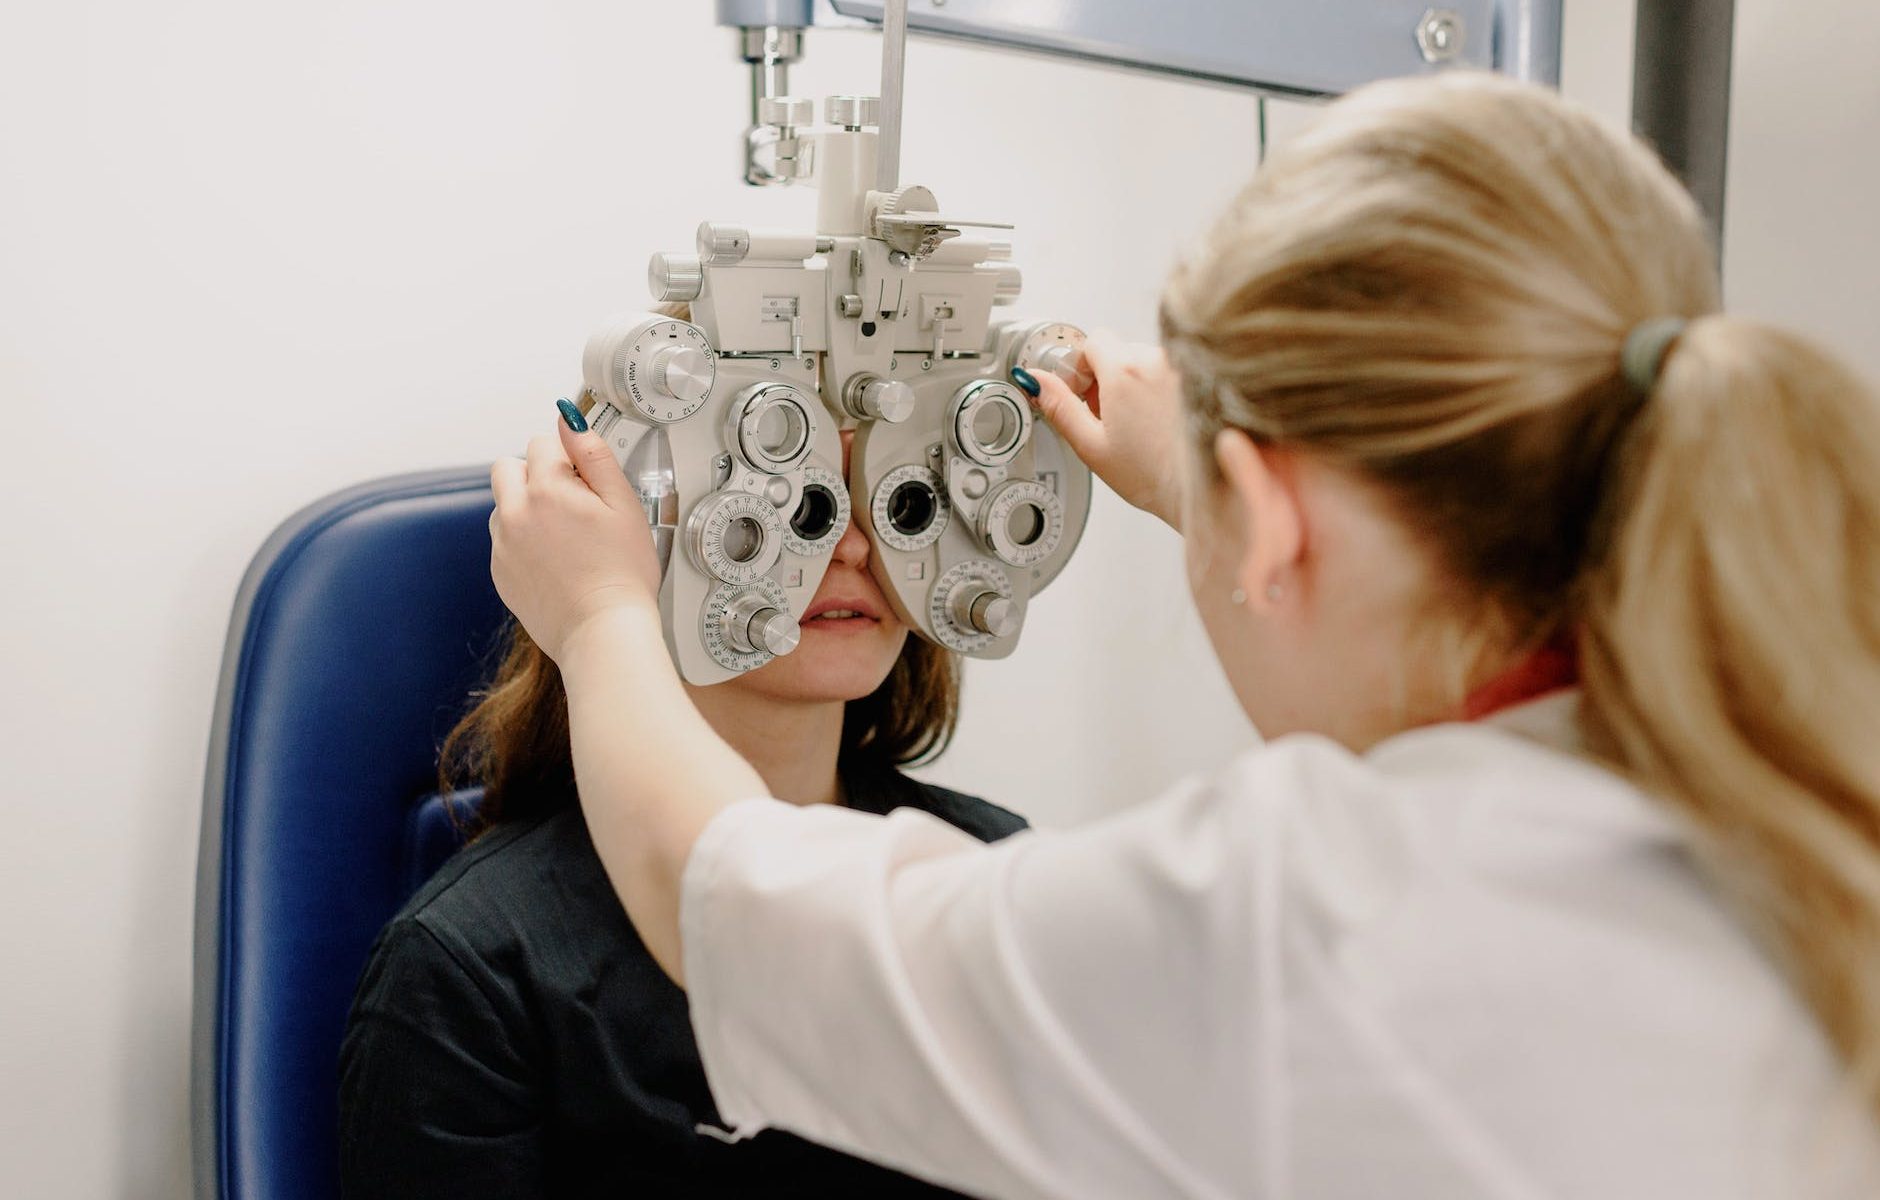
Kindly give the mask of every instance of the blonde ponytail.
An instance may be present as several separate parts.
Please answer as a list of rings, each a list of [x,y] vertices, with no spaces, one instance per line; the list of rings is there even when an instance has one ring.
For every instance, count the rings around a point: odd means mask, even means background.
[[[1854,1086],[1880,1113],[1880,403],[1835,360],[1795,336],[1732,318],[1711,318],[1692,324],[1678,341],[1621,454],[1579,606],[1588,737],[1637,781],[1684,812],[1705,837],[1715,873],[1777,949],[1848,1064]]]
[[[1429,596],[1430,643],[1456,647],[1454,677],[1562,632],[1579,635],[1588,743],[1687,820],[1717,878],[1784,963],[1841,1053],[1867,1110],[1880,1117],[1880,406],[1851,372],[1798,337],[1721,316],[1708,239],[1691,199],[1644,148],[1552,93],[1489,76],[1451,75],[1372,86],[1329,107],[1315,129],[1275,154],[1165,288],[1163,339],[1183,378],[1188,419],[1198,449],[1226,427],[1303,449],[1370,479],[1429,553],[1439,594]],[[1667,316],[1687,321],[1648,393],[1627,379],[1620,360],[1630,331]]]

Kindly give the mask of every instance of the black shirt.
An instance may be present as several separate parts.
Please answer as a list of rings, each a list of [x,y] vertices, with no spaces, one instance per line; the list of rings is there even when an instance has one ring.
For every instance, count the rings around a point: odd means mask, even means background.
[[[601,866],[578,808],[570,804],[548,815],[499,825],[448,861],[379,935],[359,984],[341,1049],[340,1148],[342,1191],[348,1197],[609,1197],[935,1197],[955,1194],[772,1129],[735,1144],[698,1132],[700,1122],[719,1123],[692,1034],[686,996],[656,964],[633,929]],[[984,841],[1023,829],[1024,820],[994,805],[884,771],[846,776],[850,807],[880,813],[905,806],[926,810]]]

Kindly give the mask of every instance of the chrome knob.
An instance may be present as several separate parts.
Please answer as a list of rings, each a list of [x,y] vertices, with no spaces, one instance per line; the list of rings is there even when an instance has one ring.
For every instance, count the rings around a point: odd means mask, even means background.
[[[824,105],[825,119],[828,124],[841,126],[852,131],[867,126],[871,127],[879,125],[880,99],[872,96],[836,95],[827,98]]]
[[[654,385],[667,394],[686,403],[701,401],[707,396],[715,378],[715,369],[709,355],[697,348],[673,346],[657,351],[652,360],[652,373]]]
[[[849,388],[850,400],[848,407],[852,415],[859,418],[879,420],[892,424],[899,424],[912,415],[917,400],[912,387],[904,382],[861,375]]]
[[[861,392],[860,404],[865,414],[891,424],[901,423],[911,416],[915,406],[915,393],[909,384],[896,380],[877,379],[866,385]]]
[[[740,653],[753,653],[760,650],[779,656],[791,653],[800,642],[800,625],[788,612],[777,608],[761,593],[753,593],[736,599],[724,616],[724,630],[727,638]]]
[[[759,645],[773,655],[782,656],[791,653],[800,643],[800,624],[786,612],[775,609],[767,609],[752,619],[749,627],[749,636],[753,643]]]
[[[701,259],[697,256],[667,253],[659,253],[652,256],[648,269],[648,289],[656,302],[692,302],[701,295],[704,279]]]
[[[696,242],[699,255],[704,263],[715,266],[736,264],[745,258],[751,248],[751,235],[746,227],[730,223],[706,221],[698,227]]]
[[[1011,636],[1018,629],[1018,612],[1013,601],[988,588],[963,587],[952,599],[949,605],[950,614],[957,625],[963,629],[1000,638]]]
[[[757,119],[760,124],[792,128],[812,124],[814,119],[814,105],[811,99],[780,96],[760,98],[757,108]]]
[[[1062,344],[1047,348],[1038,355],[1037,366],[1057,376],[1075,393],[1081,395],[1094,385],[1095,377],[1090,371],[1081,345],[1071,344]]]

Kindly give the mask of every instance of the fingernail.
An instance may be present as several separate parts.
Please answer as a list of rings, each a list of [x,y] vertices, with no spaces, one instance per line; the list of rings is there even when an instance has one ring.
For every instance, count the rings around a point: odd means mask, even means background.
[[[1037,398],[1041,392],[1041,386],[1036,378],[1030,372],[1019,366],[1013,366],[1010,372],[1013,379],[1021,389],[1033,398]]]
[[[557,399],[556,404],[563,420],[571,430],[577,433],[582,433],[588,431],[588,423],[575,404],[565,397]]]

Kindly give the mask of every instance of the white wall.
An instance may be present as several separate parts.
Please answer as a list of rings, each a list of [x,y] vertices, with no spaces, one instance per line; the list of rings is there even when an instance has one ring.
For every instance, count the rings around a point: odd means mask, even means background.
[[[186,1195],[185,1089],[193,855],[206,736],[229,601],[246,560],[272,527],[303,502],[360,479],[506,454],[546,422],[595,317],[641,298],[647,253],[685,247],[703,217],[804,223],[813,194],[748,192],[734,182],[745,81],[705,3],[444,4],[441,0],[349,0],[289,7],[197,0],[96,2],[12,7],[0,36],[0,438],[11,452],[0,482],[0,758],[6,768],[0,831],[0,1178],[14,1196]],[[1254,103],[1233,94],[922,42],[910,48],[906,177],[933,185],[947,208],[1013,219],[1029,289],[1023,311],[1149,335],[1156,285],[1172,253],[1251,166]],[[1081,556],[1039,604],[1016,657],[972,669],[961,741],[933,774],[1064,822],[1105,810],[1227,756],[1247,740],[1181,594],[1174,539],[1105,497]],[[1873,156],[1875,19],[1858,0],[1837,0],[1839,26],[1778,20],[1779,0],[1744,0],[1730,244],[1732,302],[1820,325],[1875,366],[1871,338]],[[1570,0],[1568,89],[1622,117],[1629,77],[1629,0]],[[820,34],[796,80],[803,94],[870,89],[877,44],[862,35]]]
[[[1725,207],[1725,291],[1728,310],[1788,324],[1816,336],[1863,370],[1871,381],[1880,377],[1880,169],[1880,4],[1857,0],[1800,5],[1774,0],[1739,0]]]

